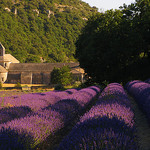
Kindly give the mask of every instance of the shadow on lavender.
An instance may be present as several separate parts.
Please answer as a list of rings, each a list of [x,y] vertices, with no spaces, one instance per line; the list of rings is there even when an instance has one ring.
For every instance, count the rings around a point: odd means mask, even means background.
[[[98,102],[97,100],[96,105],[105,104],[109,104],[107,103],[112,104],[116,104],[116,103],[120,105],[125,106],[127,108],[131,108],[129,109],[133,110],[131,106],[131,104],[128,98],[123,96],[122,97],[115,95],[117,96],[113,96],[107,95],[109,96],[101,97],[100,95]]]
[[[143,82],[150,83],[150,78],[146,80]]]
[[[134,140],[135,138],[133,133],[135,132],[135,127],[131,128],[126,125],[124,121],[117,120],[119,119],[115,117],[114,117],[111,119],[107,117],[101,117],[103,118],[92,119],[85,121],[84,122],[77,125],[66,138],[63,139],[63,140],[57,149],[58,150],[72,150],[70,149],[77,150],[85,149],[92,150],[90,149],[107,150],[119,150],[123,149],[128,150],[138,150],[138,148],[137,144]]]
[[[117,150],[123,149],[132,150],[137,150],[138,148],[136,133],[134,122],[134,113],[132,110],[130,102],[126,93],[121,85],[117,83],[112,83],[107,86],[103,91],[99,97],[95,105],[87,112],[81,117],[79,122],[78,123],[73,129],[67,137],[62,141],[58,150],[64,150],[62,149],[68,150],[73,149],[77,150],[84,149],[91,149],[108,150],[106,149]]]
[[[60,113],[62,117],[63,115],[63,122],[65,123],[69,123],[67,122],[71,120],[78,115],[82,108],[78,103],[76,100],[70,99],[64,99],[62,100],[61,100],[55,104],[54,105],[50,105],[44,109],[50,109],[54,111],[59,112],[59,115]]]
[[[1,128],[0,133],[0,150],[28,150],[26,149],[30,150],[32,148],[30,147],[31,145],[29,144],[33,143],[33,137],[31,135],[24,133],[26,132],[19,134],[14,130],[9,128],[7,129]]]
[[[127,82],[125,86],[124,87],[125,89],[130,90],[132,86],[136,83],[143,82],[139,80],[135,80]]]
[[[0,109],[0,124],[3,123],[7,123],[5,122],[10,121],[16,118],[18,119],[21,118],[25,117],[26,115],[32,112],[31,108],[27,106],[21,106],[19,107],[14,107],[4,108]]]

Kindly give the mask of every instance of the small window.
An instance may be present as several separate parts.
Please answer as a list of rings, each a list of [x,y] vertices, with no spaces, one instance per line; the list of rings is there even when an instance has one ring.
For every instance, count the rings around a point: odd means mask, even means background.
[[[4,77],[3,76],[1,80],[2,80],[3,83],[4,81]]]

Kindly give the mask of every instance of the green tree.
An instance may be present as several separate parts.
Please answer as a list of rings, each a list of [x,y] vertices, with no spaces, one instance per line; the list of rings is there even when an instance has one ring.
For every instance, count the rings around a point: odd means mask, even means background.
[[[128,81],[132,79],[144,79],[149,77],[148,68],[149,64],[147,54],[148,56],[150,41],[146,40],[145,35],[149,36],[149,25],[148,27],[143,23],[144,19],[139,19],[142,12],[139,7],[137,2],[136,4],[132,4],[128,6],[124,5],[121,10],[112,10],[92,16],[88,21],[85,27],[82,31],[82,33],[76,43],[77,50],[76,51],[76,56],[80,62],[80,66],[85,69],[85,70],[92,79],[98,82],[102,82],[106,80],[112,82],[119,82],[123,81],[124,82]],[[144,4],[148,11],[149,6]],[[143,28],[138,27],[141,24],[143,24]],[[144,56],[140,57],[143,52]]]
[[[56,68],[54,67],[53,71],[51,73],[51,82],[52,84],[56,84],[60,83],[60,68]]]
[[[54,84],[60,84],[64,86],[67,85],[71,84],[72,78],[72,74],[70,72],[70,68],[68,66],[64,66],[61,68],[54,68],[51,74],[51,83]]]

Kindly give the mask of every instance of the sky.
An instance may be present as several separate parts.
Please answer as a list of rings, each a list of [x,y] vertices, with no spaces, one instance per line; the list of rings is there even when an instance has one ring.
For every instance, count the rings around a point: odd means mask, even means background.
[[[92,6],[96,6],[99,10],[100,11],[104,11],[112,9],[120,9],[118,8],[124,4],[124,3],[128,5],[135,2],[135,0],[81,0],[87,3],[91,6],[94,7]]]

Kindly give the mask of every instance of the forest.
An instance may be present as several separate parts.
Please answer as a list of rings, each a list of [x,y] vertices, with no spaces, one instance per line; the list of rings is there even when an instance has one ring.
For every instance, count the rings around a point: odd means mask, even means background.
[[[109,10],[103,13],[98,13],[89,18],[78,39],[76,43],[76,57],[80,63],[80,66],[85,69],[85,71],[95,82],[102,83],[103,81],[125,83],[129,81],[134,79],[141,80],[145,80],[149,78],[150,72],[149,65],[150,67],[150,0],[136,0],[136,2],[129,5],[124,5],[120,7],[120,9],[113,10]]]
[[[75,52],[76,48],[74,44],[77,38],[89,17],[99,10],[95,7],[91,7],[86,3],[79,0],[31,0],[0,0],[0,41],[6,49],[6,53],[10,53],[15,57],[22,63],[27,62],[67,62],[76,61],[74,57]]]

